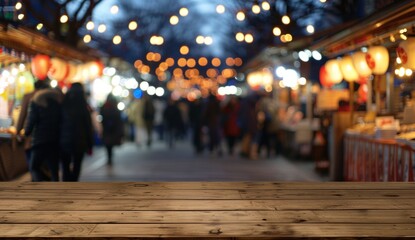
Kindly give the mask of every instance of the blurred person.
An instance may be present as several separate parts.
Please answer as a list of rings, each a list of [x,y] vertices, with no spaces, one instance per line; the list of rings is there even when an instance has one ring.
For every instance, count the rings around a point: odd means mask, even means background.
[[[166,132],[167,142],[169,147],[172,148],[174,147],[174,140],[178,137],[179,133],[182,128],[183,124],[183,121],[181,113],[179,107],[177,106],[177,102],[172,99],[169,99],[168,104],[165,109],[163,113],[164,123],[165,121]]]
[[[134,139],[137,146],[141,146],[141,145],[146,139],[146,131],[144,117],[143,119],[144,101],[141,99],[136,99],[130,104],[127,114],[128,112],[128,118],[134,125]]]
[[[241,111],[239,112],[238,121],[240,125],[242,139],[241,146],[240,154],[242,157],[251,158],[253,152],[251,151],[253,141],[256,135],[257,131],[257,116],[256,105],[258,100],[258,96],[254,95],[250,95],[243,100],[240,107]]]
[[[102,139],[107,151],[107,165],[111,166],[113,157],[113,147],[121,144],[124,133],[123,128],[123,124],[121,115],[121,111],[117,107],[118,102],[115,97],[111,94],[109,94],[105,102],[100,110],[100,114],[102,117],[103,134]]]
[[[154,124],[155,112],[155,108],[153,100],[150,96],[146,94],[143,98],[144,103],[143,104],[143,116],[146,132],[147,146],[150,147],[152,143],[152,139]]]
[[[85,153],[90,153],[93,145],[93,126],[91,116],[91,109],[87,103],[83,85],[80,83],[73,83],[65,95],[62,105],[62,110],[60,144],[62,167],[62,181],[78,181],[80,175],[83,157]]]
[[[209,142],[208,144],[209,150],[211,154],[217,153],[218,155],[222,154],[220,146],[221,142],[220,119],[221,115],[220,110],[220,102],[215,95],[211,94],[209,96],[207,100],[206,107],[204,110],[203,115],[204,125],[206,125],[208,129]]]
[[[155,99],[154,102],[155,112],[154,123],[154,127],[157,134],[158,140],[163,140],[164,138],[164,131],[163,116],[163,112],[166,107],[166,102],[160,99]]]
[[[61,116],[61,106],[63,95],[60,90],[52,89],[42,89],[35,93],[29,107],[29,110],[27,124],[25,128],[25,136],[31,136],[32,138],[31,144],[32,148],[32,151],[30,163],[30,171],[32,175],[32,181],[46,181],[50,179],[52,181],[59,181],[59,139]],[[50,176],[46,175],[42,167],[46,165]]]
[[[240,128],[238,124],[238,116],[240,108],[239,99],[235,96],[231,96],[227,104],[223,107],[222,111],[223,115],[223,130],[227,143],[227,147],[229,155],[233,155],[234,153],[234,148],[237,141],[240,136]]]
[[[197,98],[196,100],[190,103],[189,108],[189,120],[191,129],[192,139],[192,144],[196,153],[198,154],[202,152],[203,151],[202,130],[203,125],[202,122],[202,118],[203,106],[202,102],[200,98]]]
[[[24,95],[21,104],[20,113],[17,121],[16,128],[18,135],[24,135],[24,131],[22,131],[27,124],[27,118],[29,106],[32,99],[36,92],[42,89],[44,89],[48,88],[48,84],[46,80],[37,80],[34,84],[34,91],[31,92]],[[31,137],[29,136],[24,139],[24,146],[26,157],[26,161],[29,167],[30,166],[31,150]]]

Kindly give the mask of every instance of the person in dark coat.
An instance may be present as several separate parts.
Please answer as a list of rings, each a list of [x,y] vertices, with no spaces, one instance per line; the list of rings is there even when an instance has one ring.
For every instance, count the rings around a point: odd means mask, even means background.
[[[120,110],[116,107],[118,103],[115,97],[111,94],[109,94],[105,102],[101,108],[100,113],[102,117],[102,121],[103,133],[102,139],[107,151],[107,164],[112,166],[113,151],[113,147],[121,144],[123,136],[123,123]]]
[[[59,139],[61,115],[61,105],[63,97],[62,93],[58,90],[52,89],[45,89],[37,91],[33,98],[29,106],[28,121],[25,130],[25,136],[32,136],[32,152],[30,164],[30,171],[32,175],[32,181],[45,181],[50,179],[52,181],[59,181]],[[42,167],[46,165],[51,176],[46,176],[42,168]]]
[[[62,181],[78,181],[80,175],[83,157],[85,153],[89,152],[92,148],[93,142],[93,130],[91,118],[90,109],[87,103],[83,86],[81,83],[74,83],[65,95],[62,105],[62,116],[61,129],[60,144],[62,167]]]
[[[226,138],[228,151],[229,155],[233,155],[234,153],[234,147],[237,141],[240,136],[240,128],[238,124],[238,119],[240,107],[239,100],[237,97],[233,96],[229,99],[229,101],[222,110],[223,116],[223,130],[225,138]]]
[[[143,98],[144,103],[143,110],[143,119],[144,119],[147,136],[147,146],[151,146],[152,142],[152,137],[154,125],[155,112],[155,108],[154,103],[152,98],[146,94]]]
[[[174,141],[178,135],[183,125],[183,121],[182,116],[180,110],[177,105],[177,102],[171,99],[170,98],[168,104],[163,113],[164,123],[165,121],[166,133],[167,141],[170,148],[174,147]]]
[[[221,142],[221,113],[220,102],[215,95],[211,94],[208,98],[204,111],[202,114],[204,122],[208,129],[209,141],[208,146],[209,144],[209,151],[213,154],[217,152],[218,156],[222,154],[220,146]]]

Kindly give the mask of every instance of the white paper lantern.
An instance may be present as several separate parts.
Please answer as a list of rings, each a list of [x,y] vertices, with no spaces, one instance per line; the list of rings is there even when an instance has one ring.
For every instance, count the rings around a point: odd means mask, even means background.
[[[355,52],[352,56],[352,59],[354,67],[358,74],[362,77],[367,77],[371,75],[372,74],[372,70],[369,67],[366,61],[366,54],[360,51],[359,52]]]
[[[405,41],[401,42],[396,50],[398,56],[401,60],[402,64],[403,67],[411,69],[415,69],[415,37],[410,37]]]
[[[359,76],[353,65],[352,57],[350,56],[344,56],[343,58],[339,60],[339,65],[344,79],[349,82],[356,81],[358,80]]]
[[[339,64],[339,62],[337,59],[333,59],[326,62],[325,66],[328,76],[328,78],[333,85],[336,84],[340,83],[342,81],[343,77]]]
[[[388,68],[389,64],[389,54],[387,48],[386,48],[382,46],[374,46],[369,48],[367,53],[366,54],[366,61],[368,65],[372,70],[373,74],[380,75],[385,74]]]

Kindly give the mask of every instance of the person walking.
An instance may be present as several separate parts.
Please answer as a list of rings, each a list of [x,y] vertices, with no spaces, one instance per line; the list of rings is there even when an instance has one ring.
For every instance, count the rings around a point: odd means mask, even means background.
[[[36,182],[41,181],[59,181],[59,139],[61,116],[61,106],[63,95],[60,90],[52,89],[44,89],[36,92],[29,106],[28,121],[25,130],[25,137],[31,136],[32,138],[31,144],[32,148],[32,151],[30,163],[30,171],[32,175],[32,181]],[[42,168],[42,167],[46,165],[50,176],[47,176]]]
[[[107,165],[111,166],[113,157],[113,147],[121,144],[123,136],[123,124],[120,111],[117,107],[117,101],[115,97],[111,94],[109,94],[105,102],[101,108],[100,111],[102,118],[103,134],[102,139],[107,151]]]
[[[152,143],[152,138],[154,125],[155,113],[155,108],[154,103],[151,97],[152,96],[144,95],[143,102],[144,100],[143,113],[143,117],[145,125],[147,141],[147,146],[150,147]]]
[[[60,144],[62,167],[62,181],[78,181],[79,179],[84,154],[91,151],[93,144],[93,130],[91,118],[91,112],[86,99],[84,89],[82,83],[73,83],[71,87],[65,95],[62,105],[62,120],[61,127]]]
[[[178,137],[180,129],[182,129],[183,123],[182,116],[180,110],[177,105],[177,102],[170,98],[168,104],[163,113],[164,120],[166,128],[166,132],[167,142],[169,147],[172,148],[174,147],[174,140]]]
[[[238,124],[238,119],[240,107],[238,98],[235,96],[231,96],[227,104],[223,107],[222,111],[223,115],[223,130],[227,143],[227,147],[229,155],[233,155],[234,153],[234,148],[237,141],[240,136],[240,128]]]

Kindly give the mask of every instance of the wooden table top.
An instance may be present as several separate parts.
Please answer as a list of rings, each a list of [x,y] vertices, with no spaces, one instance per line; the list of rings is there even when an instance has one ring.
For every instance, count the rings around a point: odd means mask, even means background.
[[[289,183],[255,182],[165,182],[61,183],[1,182],[0,187],[0,237],[22,239],[47,238],[120,239],[163,238],[203,238],[256,239],[260,238],[279,239],[291,238],[295,239],[318,238],[331,239],[376,238],[381,237],[393,239],[401,237],[415,238],[415,183],[363,183],[359,182]]]

